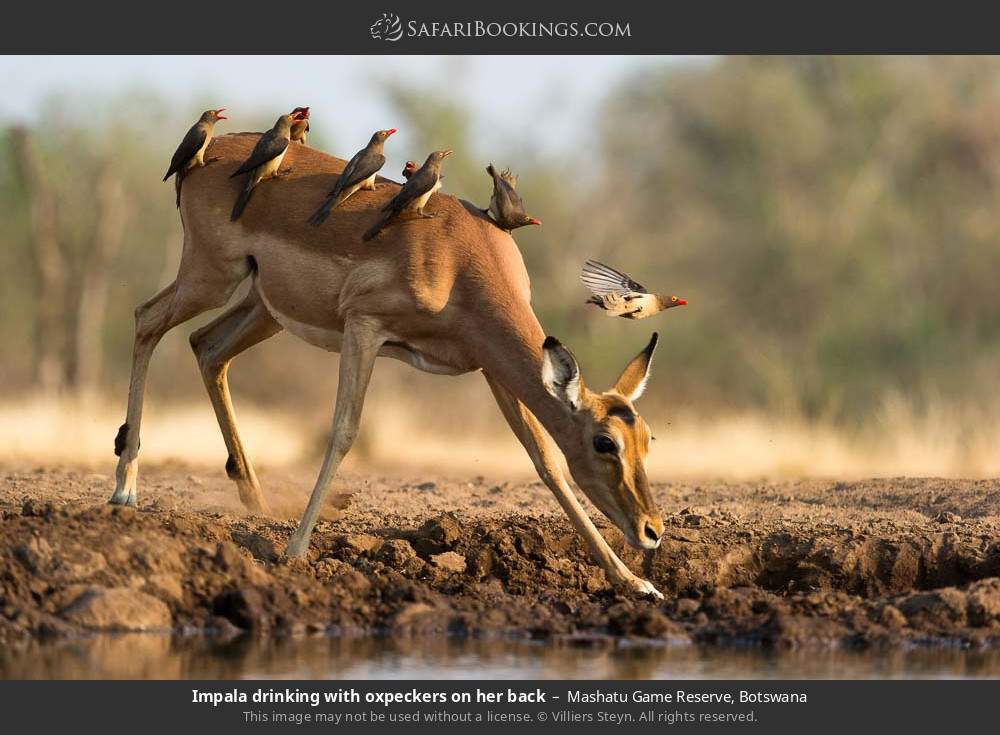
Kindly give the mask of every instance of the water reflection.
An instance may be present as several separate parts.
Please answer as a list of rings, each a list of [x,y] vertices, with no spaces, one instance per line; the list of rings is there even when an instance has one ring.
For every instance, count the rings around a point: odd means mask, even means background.
[[[295,638],[275,640],[238,639],[224,642],[195,638],[173,638],[149,635],[122,635],[0,649],[0,677],[29,679],[142,678],[292,678],[296,679],[465,678],[612,678],[633,679],[656,678],[959,678],[1000,677],[1000,651],[923,650],[866,652],[733,650],[716,648],[589,645],[502,640],[459,640],[439,638],[392,639],[370,638]]]

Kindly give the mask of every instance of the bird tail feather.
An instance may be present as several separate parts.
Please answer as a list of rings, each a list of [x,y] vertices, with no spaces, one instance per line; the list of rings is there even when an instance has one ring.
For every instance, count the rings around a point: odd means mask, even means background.
[[[318,209],[313,214],[309,219],[309,223],[315,226],[321,225],[327,218],[334,205],[334,199],[331,197],[327,197]]]
[[[250,161],[245,161],[240,167],[231,174],[230,174],[229,178],[234,178],[240,175],[248,172],[252,170],[254,166],[247,167],[247,163]]]
[[[236,221],[242,214],[248,202],[254,188],[252,179],[248,179],[247,183],[244,188],[240,191],[233,208],[231,216],[231,221]]]
[[[367,242],[376,236],[389,222],[392,217],[392,213],[390,213],[385,215],[363,234],[362,240]]]
[[[320,207],[312,216],[309,221],[313,225],[317,226],[323,223],[328,217],[332,210],[338,207],[346,199],[344,192],[340,192],[335,195],[329,195]]]

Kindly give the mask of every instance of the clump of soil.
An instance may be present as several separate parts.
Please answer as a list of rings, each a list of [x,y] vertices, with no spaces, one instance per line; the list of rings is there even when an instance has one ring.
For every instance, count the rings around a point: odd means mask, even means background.
[[[235,508],[235,491],[223,477],[198,478],[188,468],[166,467],[143,471],[139,510],[105,505],[111,478],[70,470],[5,470],[0,475],[0,642],[101,631],[160,631],[274,635],[330,633],[497,635],[585,638],[612,636],[680,642],[829,647],[939,643],[985,646],[1000,645],[1000,483],[909,479],[858,482],[710,483],[657,486],[655,495],[666,516],[667,529],[661,548],[647,553],[625,547],[621,534],[604,523],[603,532],[630,568],[651,580],[666,596],[666,601],[639,600],[613,591],[545,489],[536,483],[523,485],[419,479],[344,480],[340,502],[319,525],[306,558],[289,560],[282,553],[296,521],[243,515]]]

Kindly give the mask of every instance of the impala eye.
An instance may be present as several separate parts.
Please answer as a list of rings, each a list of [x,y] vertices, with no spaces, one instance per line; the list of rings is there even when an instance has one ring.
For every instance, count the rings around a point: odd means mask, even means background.
[[[617,446],[612,438],[606,435],[598,435],[594,437],[593,442],[594,449],[599,453],[611,453],[617,451]]]

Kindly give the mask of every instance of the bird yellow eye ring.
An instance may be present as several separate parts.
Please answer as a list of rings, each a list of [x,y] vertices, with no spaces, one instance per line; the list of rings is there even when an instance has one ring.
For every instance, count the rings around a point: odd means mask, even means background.
[[[672,296],[671,299],[672,302],[676,302],[678,299],[678,297],[674,296]]]

